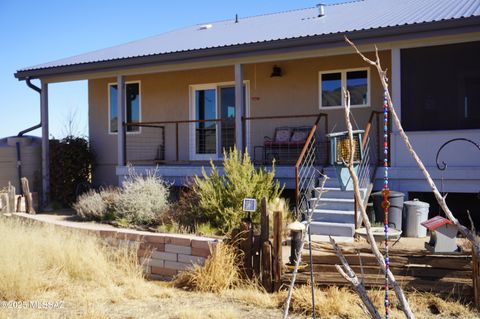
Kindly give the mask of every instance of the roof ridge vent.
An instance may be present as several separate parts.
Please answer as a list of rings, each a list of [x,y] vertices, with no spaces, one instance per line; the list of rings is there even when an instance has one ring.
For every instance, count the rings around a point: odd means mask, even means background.
[[[205,25],[201,25],[199,28],[199,30],[205,30],[210,29],[214,26],[211,24],[203,24]]]
[[[323,17],[325,14],[325,5],[322,3],[320,3],[316,5],[316,7],[318,11],[318,17]]]

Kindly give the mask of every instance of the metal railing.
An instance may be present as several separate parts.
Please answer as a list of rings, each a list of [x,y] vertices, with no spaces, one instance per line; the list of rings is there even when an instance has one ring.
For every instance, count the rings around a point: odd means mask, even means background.
[[[308,202],[312,195],[310,193],[319,177],[319,171],[317,166],[320,164],[324,164],[329,157],[328,155],[329,149],[326,140],[326,134],[328,134],[328,114],[321,113],[317,115],[316,120],[309,133],[305,144],[295,164],[295,199],[297,212],[302,212],[306,210]],[[318,133],[318,129],[320,121],[323,117],[325,121],[325,133],[322,139]],[[318,153],[323,153],[326,159],[324,163],[318,163]],[[324,152],[319,152],[323,148]]]
[[[362,139],[363,157],[359,165],[357,173],[359,181],[360,188],[364,190],[363,204],[366,205],[369,197],[373,188],[373,183],[378,166],[381,165],[381,143],[383,136],[380,131],[383,120],[383,112],[376,111],[372,111]],[[355,227],[357,228],[361,221],[358,214],[358,206],[355,202]]]

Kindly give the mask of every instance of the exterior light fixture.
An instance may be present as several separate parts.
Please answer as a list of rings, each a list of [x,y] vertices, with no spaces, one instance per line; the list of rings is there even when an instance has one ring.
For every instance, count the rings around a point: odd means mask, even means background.
[[[271,77],[281,77],[282,75],[282,69],[279,67],[275,65],[274,65],[272,69]]]

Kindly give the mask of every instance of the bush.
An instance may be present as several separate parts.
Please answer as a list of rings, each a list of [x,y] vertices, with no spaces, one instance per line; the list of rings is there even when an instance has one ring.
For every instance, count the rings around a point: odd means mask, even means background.
[[[142,176],[136,175],[134,171],[130,171],[130,175],[124,183],[120,195],[116,204],[116,212],[120,218],[125,218],[129,223],[137,225],[151,225],[158,224],[162,216],[169,208],[169,186],[160,178],[156,176],[156,172],[147,172],[147,176]]]
[[[116,204],[119,198],[119,190],[112,188],[106,188],[108,189],[103,189],[99,192],[91,190],[81,195],[73,205],[73,207],[77,214],[82,218],[88,220],[103,221],[115,219],[116,211]]]
[[[71,205],[76,199],[75,197],[77,185],[91,181],[91,173],[93,161],[93,156],[89,147],[88,140],[82,137],[68,136],[60,140],[54,139],[50,140],[50,194],[51,199],[65,205]]]
[[[279,183],[274,181],[275,171],[273,162],[270,173],[264,168],[256,170],[253,165],[247,152],[240,158],[237,150],[235,149],[224,153],[224,174],[220,175],[212,161],[211,163],[212,171],[209,177],[203,169],[201,178],[197,176],[194,179],[194,191],[198,196],[198,206],[194,212],[202,221],[208,221],[213,227],[217,228],[223,233],[227,233],[237,226],[242,218],[246,215],[242,210],[242,202],[243,198],[255,198],[259,202],[265,196],[269,201],[280,196],[282,190]],[[257,211],[252,214],[252,218],[255,222],[259,222],[259,216],[260,206]]]

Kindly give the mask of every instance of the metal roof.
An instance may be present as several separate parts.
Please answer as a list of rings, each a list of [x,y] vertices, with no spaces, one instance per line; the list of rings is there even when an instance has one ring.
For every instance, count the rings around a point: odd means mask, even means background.
[[[365,30],[371,30],[422,24],[441,21],[464,20],[468,18],[480,16],[480,0],[361,0],[325,6],[325,16],[318,17],[318,8],[309,8],[249,17],[240,17],[237,24],[234,19],[196,25],[116,46],[26,68],[18,71],[16,76],[22,78],[29,74],[35,75],[34,71],[69,66],[143,57],[181,53],[217,48],[234,47],[292,39],[298,39],[348,33]]]

